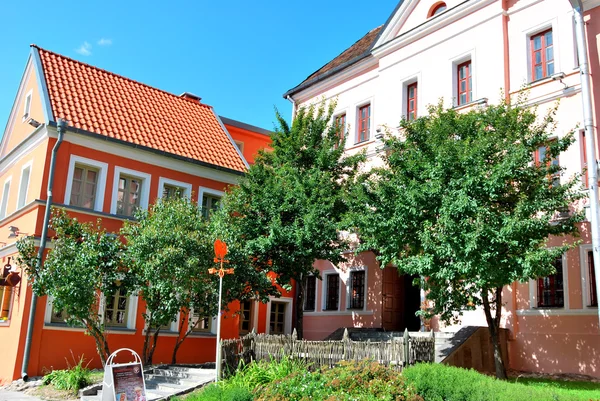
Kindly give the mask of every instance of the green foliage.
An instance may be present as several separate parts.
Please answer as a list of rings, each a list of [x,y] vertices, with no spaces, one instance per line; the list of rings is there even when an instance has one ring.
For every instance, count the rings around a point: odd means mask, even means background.
[[[502,381],[481,374],[473,370],[467,370],[439,364],[419,364],[405,369],[402,374],[409,382],[413,384],[419,394],[427,401],[524,401],[541,400],[564,401],[588,401],[594,399],[600,399],[600,386],[596,386],[596,390],[573,390],[567,382],[563,382],[565,387],[543,386]]]
[[[93,383],[92,378],[92,372],[85,366],[83,366],[84,358],[82,356],[76,365],[63,370],[54,370],[47,374],[43,378],[43,384],[47,385],[52,384],[57,390],[69,390],[75,393],[80,389],[85,387]]]
[[[344,242],[337,239],[340,223],[348,210],[347,189],[352,182],[362,156],[342,157],[344,148],[338,145],[340,140],[337,127],[331,124],[334,104],[322,105],[299,109],[291,127],[277,114],[279,126],[272,136],[272,152],[261,152],[238,187],[234,187],[224,200],[223,219],[228,222],[233,239],[243,247],[244,254],[251,258],[256,268],[277,273],[279,284],[288,285],[293,278],[301,283],[302,276],[310,273],[319,274],[313,267],[314,260],[325,259],[337,264],[343,258],[340,252],[346,248]],[[301,305],[302,289],[299,285],[298,297]],[[303,311],[298,307],[297,312],[299,322]]]
[[[305,368],[297,370],[281,380],[275,381],[254,390],[258,400],[264,401],[285,400],[395,400],[417,401],[422,400],[398,372],[374,362],[366,360],[361,362],[343,362],[338,366],[332,369],[323,369],[317,372],[308,372]]]
[[[486,290],[550,274],[554,269],[552,264],[569,246],[546,248],[548,236],[578,233],[575,223],[582,220],[582,213],[573,213],[565,218],[557,219],[559,214],[582,196],[577,178],[561,177],[560,185],[553,184],[554,176],[563,174],[564,168],[549,162],[567,149],[574,141],[572,133],[556,140],[550,140],[554,125],[554,111],[537,124],[535,111],[520,105],[501,104],[465,113],[444,109],[440,106],[430,108],[429,116],[401,123],[402,138],[387,137],[386,144],[389,149],[385,168],[374,170],[363,188],[355,221],[358,226],[363,249],[376,249],[382,264],[394,263],[403,271],[428,277],[425,285],[434,304],[433,312],[450,321],[457,311],[484,303],[481,294],[487,295]],[[546,161],[537,165],[533,161],[533,153],[541,146],[548,146]],[[362,201],[371,212],[366,214]]]
[[[102,228],[100,219],[95,225],[81,222],[68,216],[65,210],[53,208],[50,226],[56,233],[52,242],[54,246],[49,251],[43,266],[38,266],[32,238],[28,237],[18,240],[17,245],[19,252],[19,261],[34,280],[29,282],[37,296],[50,295],[52,299],[54,311],[62,311],[68,324],[74,326],[83,326],[95,339],[98,352],[103,363],[110,353],[104,333],[104,325],[98,311],[102,295],[114,293],[118,288],[128,293],[132,291],[133,278],[122,262],[123,245],[116,235],[108,233]]]
[[[254,398],[251,392],[244,387],[234,386],[221,386],[217,384],[213,384],[208,386],[199,392],[193,394],[185,398],[186,401],[252,401]]]

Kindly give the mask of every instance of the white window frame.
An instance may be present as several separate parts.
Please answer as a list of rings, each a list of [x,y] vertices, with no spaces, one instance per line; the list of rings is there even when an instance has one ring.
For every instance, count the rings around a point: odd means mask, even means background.
[[[125,327],[117,326],[105,326],[105,330],[109,332],[112,331],[117,331],[125,329],[132,330],[136,329],[137,312],[138,302],[139,298],[138,295],[129,295],[127,314],[127,321]],[[101,300],[99,308],[99,313],[101,321],[104,322],[104,316],[106,304],[106,297],[103,292],[101,295]]]
[[[103,206],[104,202],[107,176],[108,164],[103,162],[75,155],[71,155],[69,165],[65,195],[63,203],[66,205],[70,205],[70,200],[72,189],[73,179],[75,166],[76,164],[93,167],[99,170],[99,174],[96,191],[96,196],[93,211],[103,211]]]
[[[338,109],[340,110],[336,110],[332,117],[331,124],[334,125],[336,121],[337,118],[345,114],[346,118],[344,134],[345,136],[344,141],[341,148],[345,149],[347,145],[347,141],[350,137],[350,132],[351,126],[348,120],[348,119],[350,115],[347,109]],[[357,111],[358,113],[358,109],[357,107]]]
[[[590,278],[589,273],[587,256],[589,251],[592,251],[593,247],[592,244],[584,244],[579,247],[580,249],[580,266],[581,274],[582,296],[582,301],[583,309],[592,310],[596,310],[599,308],[596,306],[589,306],[590,294],[589,286]]]
[[[24,100],[23,107],[23,111],[22,120],[23,122],[27,121],[31,114],[32,93],[33,89],[32,89],[27,92],[27,93]]]
[[[538,287],[538,279],[533,280],[529,280],[529,290],[530,310],[543,311],[570,311],[569,298],[569,289],[568,272],[567,255],[567,251],[560,257],[562,258],[563,280],[563,288],[564,306],[561,308],[558,307],[554,308],[543,308],[537,307],[538,303],[538,293],[537,295]]]
[[[557,39],[559,38],[558,33],[558,22],[557,18],[553,18],[553,19],[545,21],[532,27],[530,27],[522,31],[522,35],[526,57],[525,63],[527,84],[551,79],[551,77],[549,76],[536,81],[533,80],[532,72],[531,53],[531,37],[537,34],[550,29],[552,30],[554,63],[554,73],[556,74],[562,71],[561,67],[559,50],[560,46],[558,44]]]
[[[350,267],[348,274],[346,289],[347,287],[346,296],[346,310],[353,311],[367,311],[368,290],[367,292],[368,286],[368,268],[365,264],[364,266]],[[350,308],[351,303],[352,277],[353,272],[364,271],[364,289],[363,287],[364,295],[363,309],[354,308]]]
[[[117,210],[117,204],[119,185],[120,176],[124,175],[142,180],[141,186],[142,186],[140,193],[140,203],[139,207],[144,210],[148,209],[149,199],[149,191],[151,184],[151,174],[125,168],[119,166],[115,166],[113,186],[110,214],[116,214]]]
[[[2,193],[2,198],[0,201],[0,219],[5,219],[8,215],[8,202],[10,198],[10,189],[12,181],[12,176],[9,176],[4,182],[2,188],[3,188]],[[5,191],[7,185],[8,185],[8,189],[9,190]]]
[[[175,320],[171,322],[168,329],[161,328],[159,335],[164,334],[171,334],[176,333],[178,332],[178,328],[180,321],[181,316],[180,318],[181,313],[177,313],[176,318]],[[144,321],[144,333],[148,330],[148,326],[147,321]],[[146,314],[148,310],[146,306]]]
[[[270,328],[271,302],[277,302],[286,303],[285,315],[284,330],[284,334],[292,334],[292,313],[291,309],[293,304],[293,299],[288,297],[283,297],[279,298],[270,296],[267,304],[267,308],[266,325],[265,330],[266,334],[270,334]]]
[[[354,118],[355,128],[353,131],[353,138],[351,147],[364,145],[372,142],[375,140],[376,128],[374,117],[374,97],[370,97],[362,100],[354,105]],[[358,119],[360,115],[360,108],[365,106],[370,104],[370,118],[369,137],[366,141],[358,142],[359,131],[360,127],[358,123]],[[346,121],[348,125],[348,113]]]
[[[226,192],[200,186],[199,188],[198,195],[198,203],[197,203],[199,208],[202,209],[204,195],[209,195],[213,196],[218,197],[222,199]],[[222,205],[220,202],[220,207],[222,207]]]
[[[162,199],[165,185],[175,186],[178,187],[183,188],[183,196],[189,199],[191,196],[192,184],[179,181],[163,177],[159,177],[158,188],[158,193],[157,198]]]
[[[417,104],[416,106],[417,110],[416,119],[419,115],[421,110],[421,96],[419,96],[420,88],[422,79],[421,78],[421,73],[419,73],[410,75],[402,80],[401,95],[401,107],[402,107],[400,115],[403,118],[408,118],[407,112],[408,100],[408,95],[407,90],[409,85],[416,83],[417,85]]]
[[[331,312],[332,313],[341,312],[341,301],[343,296],[342,291],[342,286],[343,282],[341,273],[335,269],[329,269],[321,272],[322,277],[321,290],[321,305],[320,312],[327,313]],[[339,275],[338,292],[338,302],[337,309],[333,310],[329,310],[325,309],[327,305],[327,288],[328,290],[327,277],[327,276],[331,275]]]
[[[194,330],[191,333],[191,335],[198,335],[200,336],[210,334],[216,334],[217,321],[217,317],[212,315],[210,323],[210,331],[206,331]],[[189,331],[189,325],[193,323],[192,322],[194,312],[194,308],[191,308],[188,313],[189,314],[188,329]]]
[[[27,202],[28,192],[31,180],[32,172],[32,168],[33,160],[32,160],[23,165],[21,169],[21,172],[19,184],[19,191],[17,199],[17,205],[16,210],[18,210],[25,206]],[[27,181],[27,185],[25,188],[23,194],[23,176],[26,169],[29,169],[29,175]]]
[[[451,59],[452,83],[452,107],[455,108],[471,104],[478,99],[477,92],[477,81],[475,72],[477,71],[476,60],[476,53],[475,48],[456,56]],[[458,104],[458,66],[468,61],[471,61],[471,66],[472,86],[471,90],[472,94],[472,98],[464,104]]]

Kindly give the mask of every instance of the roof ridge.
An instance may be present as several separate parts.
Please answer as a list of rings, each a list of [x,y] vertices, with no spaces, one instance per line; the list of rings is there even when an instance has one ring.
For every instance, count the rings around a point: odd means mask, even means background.
[[[41,47],[35,44],[30,44],[30,46],[39,50],[43,51],[84,66],[89,67],[96,70],[125,80],[169,95],[186,102],[195,104],[212,109],[213,107],[200,101],[196,102],[192,102],[188,99],[167,91],[150,85],[104,69],[85,62],[80,61],[73,58],[52,51]]]

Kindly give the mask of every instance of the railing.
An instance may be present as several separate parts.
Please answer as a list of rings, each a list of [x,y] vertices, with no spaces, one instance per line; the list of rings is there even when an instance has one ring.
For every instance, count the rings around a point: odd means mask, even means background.
[[[435,358],[435,340],[433,332],[429,335],[423,336],[423,332],[416,335],[405,331],[403,337],[398,337],[388,341],[373,342],[369,341],[354,341],[350,339],[346,329],[342,341],[320,341],[298,340],[295,329],[293,335],[272,335],[251,333],[241,338],[221,341],[224,367],[224,371],[233,372],[238,366],[241,361],[248,363],[254,360],[272,360],[279,361],[284,357],[303,360],[310,363],[311,368],[332,367],[342,360],[354,360],[371,359],[385,365],[398,369],[419,362],[433,362]]]

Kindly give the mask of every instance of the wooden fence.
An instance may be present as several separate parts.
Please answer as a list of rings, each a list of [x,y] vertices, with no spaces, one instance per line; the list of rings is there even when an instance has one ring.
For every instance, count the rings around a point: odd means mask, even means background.
[[[272,335],[251,333],[239,339],[223,340],[222,344],[224,371],[233,372],[242,360],[246,363],[256,360],[274,360],[279,361],[285,357],[304,360],[310,363],[312,368],[317,369],[321,367],[332,367],[342,360],[354,360],[371,359],[385,365],[400,369],[404,366],[420,362],[433,362],[435,358],[435,339],[433,333],[424,337],[422,332],[417,335],[405,331],[403,336],[387,341],[374,342],[368,341],[354,341],[350,339],[346,329],[342,341],[320,341],[298,340],[294,329],[293,335]]]

